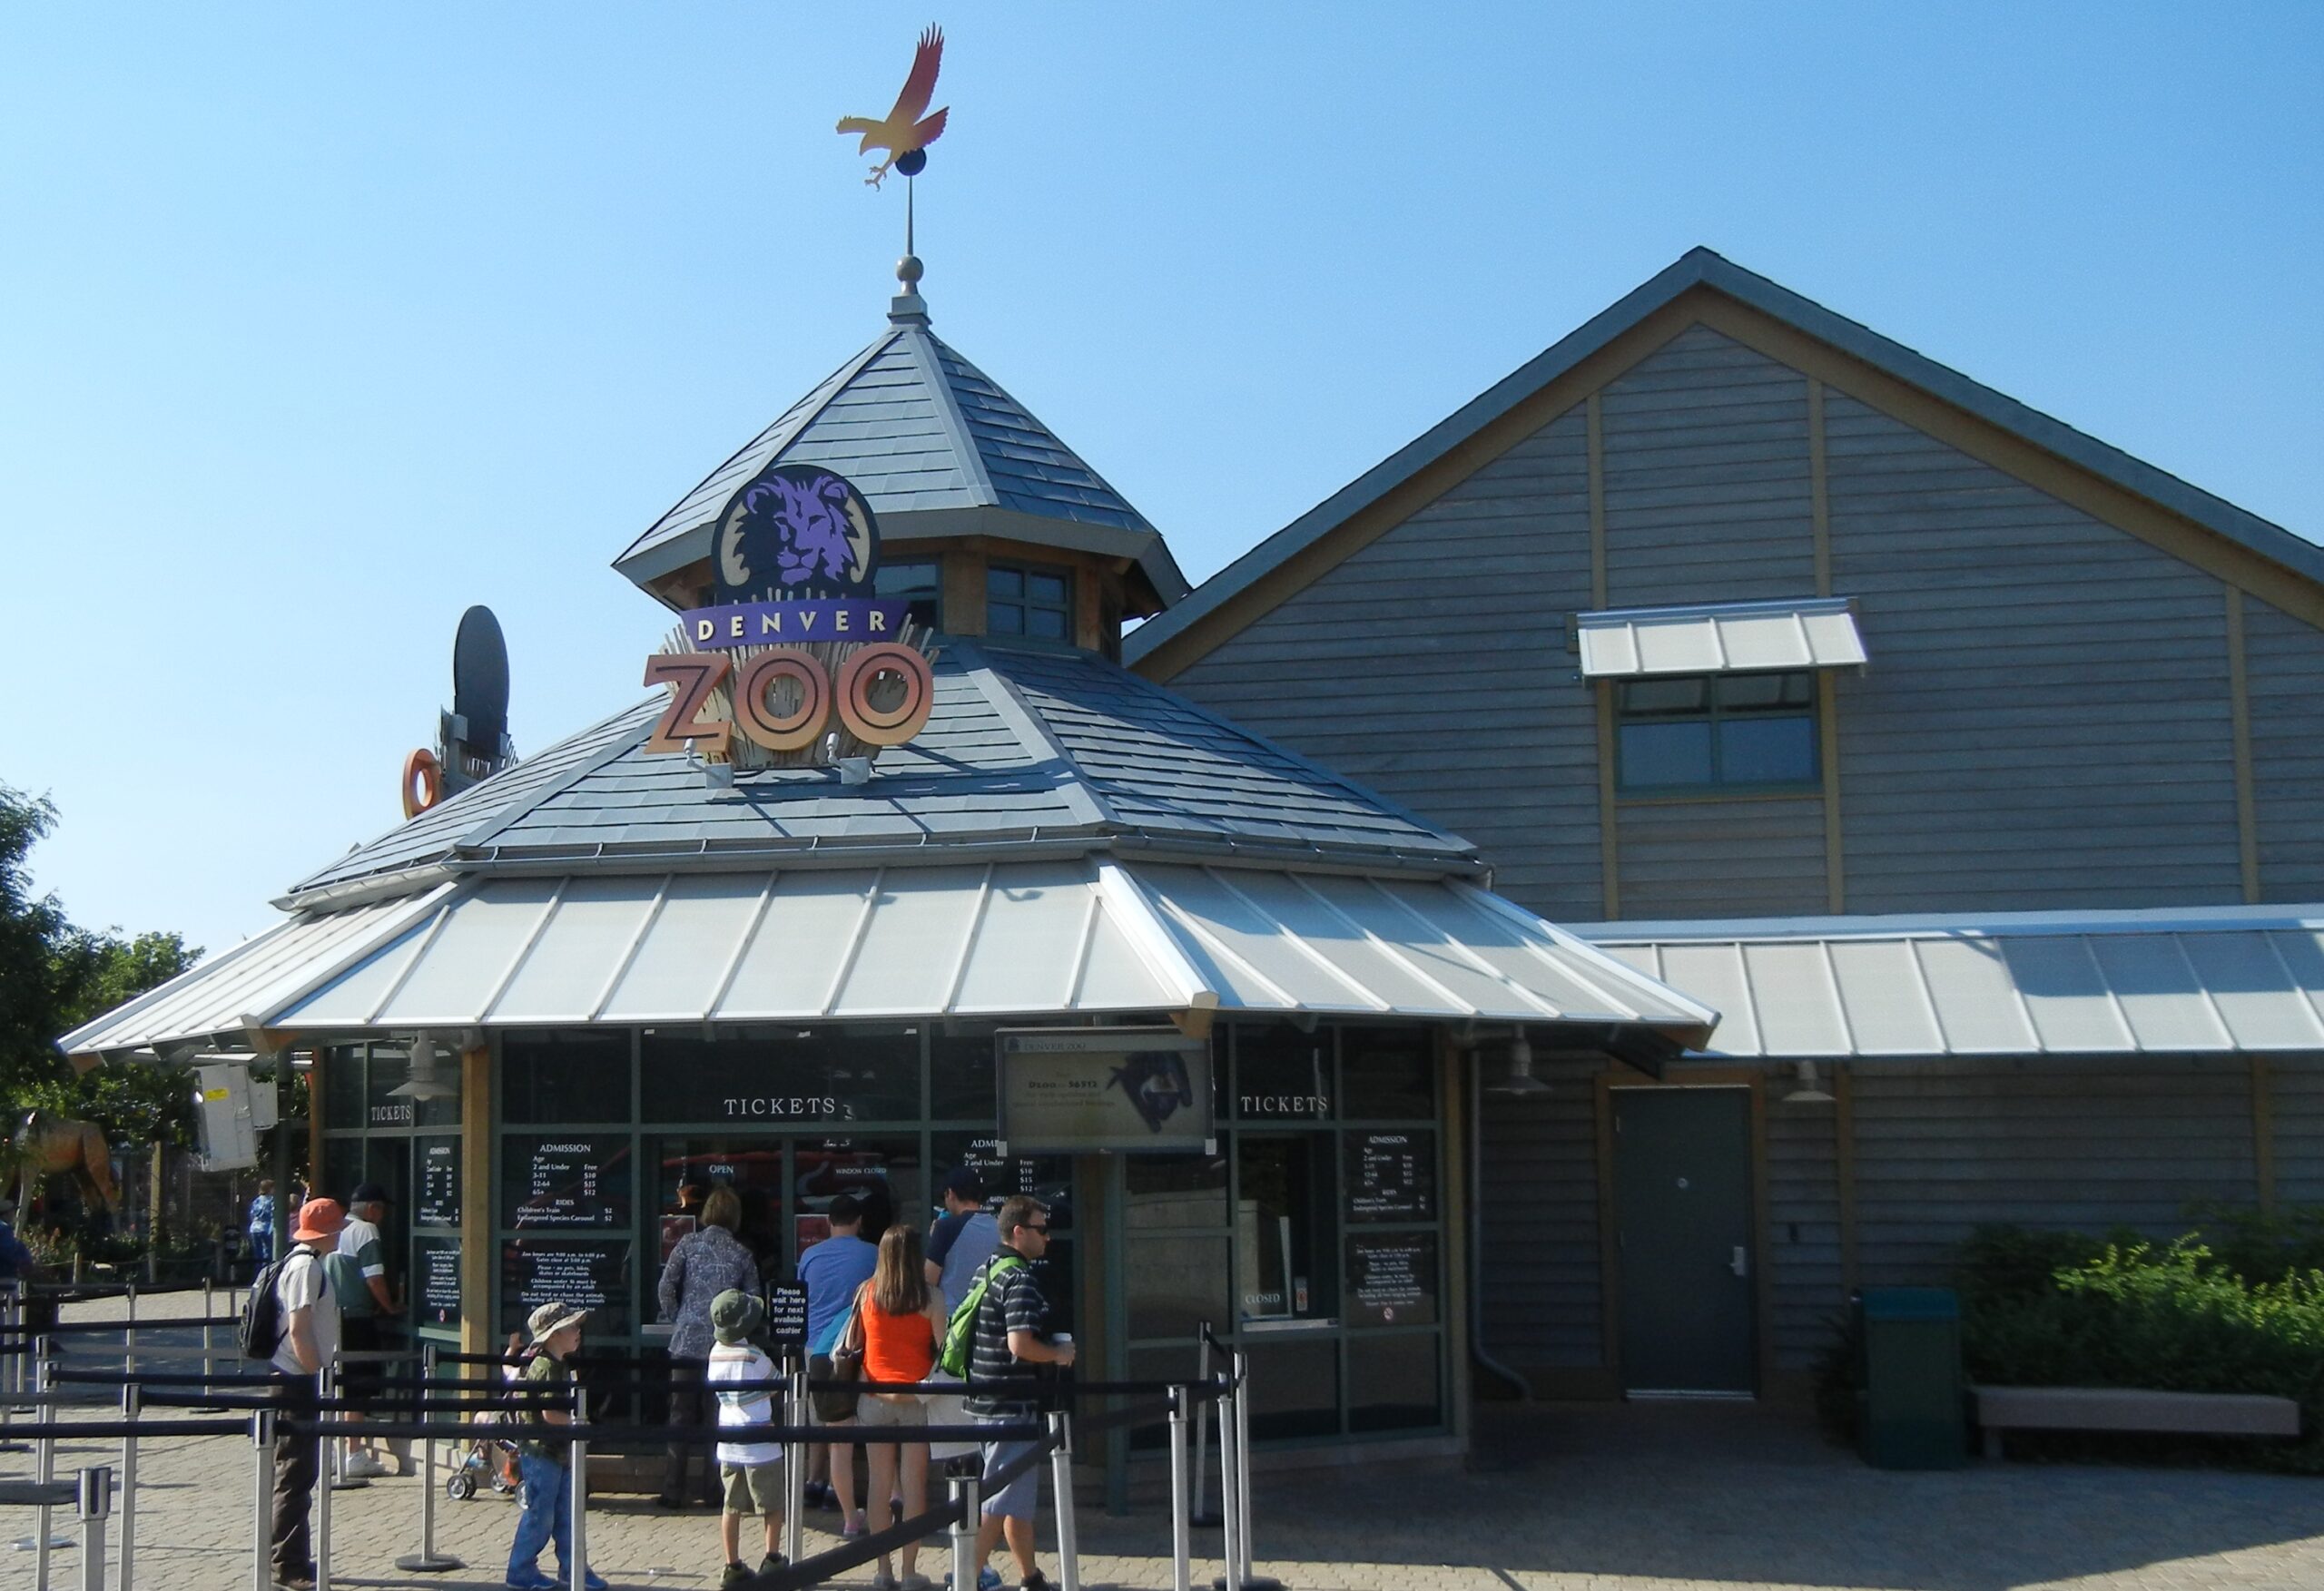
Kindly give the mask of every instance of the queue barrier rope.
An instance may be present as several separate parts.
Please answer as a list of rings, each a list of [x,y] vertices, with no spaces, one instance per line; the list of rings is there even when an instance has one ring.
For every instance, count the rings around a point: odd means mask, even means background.
[[[38,1326],[0,1322],[0,1337],[21,1339],[68,1335],[122,1334],[158,1330],[237,1326],[241,1322],[237,1315],[143,1318],[101,1321],[52,1322]],[[166,1347],[149,1350],[166,1353]]]

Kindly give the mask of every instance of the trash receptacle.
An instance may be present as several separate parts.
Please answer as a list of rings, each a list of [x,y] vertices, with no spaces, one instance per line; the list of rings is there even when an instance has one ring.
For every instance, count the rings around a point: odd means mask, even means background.
[[[1862,1290],[1856,1301],[1862,1417],[1860,1423],[1863,1456],[1873,1466],[1898,1470],[1958,1468],[1966,1461],[1966,1427],[1958,1301],[1952,1290],[1932,1288],[1881,1288]]]

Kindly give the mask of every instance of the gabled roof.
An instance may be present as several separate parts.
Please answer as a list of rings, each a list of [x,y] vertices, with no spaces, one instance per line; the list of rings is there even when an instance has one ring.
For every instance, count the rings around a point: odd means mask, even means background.
[[[2211,532],[2311,582],[2324,584],[2324,548],[1876,333],[1699,246],[1206,581],[1187,599],[1124,636],[1125,659],[1134,667],[1223,608],[1246,590],[1324,541],[1348,520],[1452,453],[1538,392],[1693,290],[1710,289]]]
[[[294,886],[284,906],[423,888],[450,872],[554,868],[565,872],[743,867],[761,856],[786,866],[858,864],[905,854],[931,862],[1027,852],[1110,850],[1222,860],[1244,858],[1443,875],[1482,872],[1472,847],[1381,798],[1089,653],[1021,650],[954,641],[936,661],[936,706],[915,741],[881,755],[868,783],[846,786],[832,769],[740,771],[730,787],[712,787],[693,760],[642,750],[665,696],[629,708],[345,856]]]
[[[1009,393],[931,332],[920,298],[899,298],[886,329],[693,489],[614,561],[616,568],[640,585],[707,555],[714,521],[737,489],[773,462],[821,464],[841,472],[865,493],[889,539],[980,533],[1135,559],[1166,604],[1184,595],[1188,585],[1158,534],[1132,506]]]

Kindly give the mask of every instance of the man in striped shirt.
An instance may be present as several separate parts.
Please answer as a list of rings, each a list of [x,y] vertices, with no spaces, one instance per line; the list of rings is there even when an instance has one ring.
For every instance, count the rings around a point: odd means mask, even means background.
[[[1073,1343],[1049,1341],[1047,1302],[1030,1266],[1048,1252],[1050,1211],[1039,1200],[1022,1194],[1007,1199],[998,1214],[1000,1246],[982,1269],[990,1280],[976,1315],[967,1410],[980,1424],[1039,1420],[1039,1399],[1010,1390],[980,1395],[972,1390],[979,1382],[1028,1379],[1038,1365],[1071,1366],[1076,1356]],[[1048,1591],[1049,1583],[1034,1563],[1034,1533],[1040,1466],[1037,1458],[1013,1478],[985,1494],[978,1537],[979,1585],[987,1591],[1001,1583],[987,1561],[1004,1532],[1025,1591]],[[1002,1439],[983,1444],[983,1470],[988,1478],[1040,1445],[1033,1439]]]

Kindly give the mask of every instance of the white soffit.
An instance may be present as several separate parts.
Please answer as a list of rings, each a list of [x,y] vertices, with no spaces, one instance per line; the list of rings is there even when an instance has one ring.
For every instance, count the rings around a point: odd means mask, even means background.
[[[1903,919],[1825,919],[1787,928],[1782,922],[1590,925],[1582,935],[1639,971],[1718,1006],[1727,1014],[1708,1046],[1710,1054],[1783,1058],[2232,1053],[2324,1049],[2324,918],[2294,908],[2257,908],[2174,919],[2127,913],[2116,918],[1915,925]]]
[[[1580,614],[1577,627],[1582,674],[1590,679],[1847,667],[1864,665],[1868,659],[1848,598],[1828,598],[1613,610]]]

